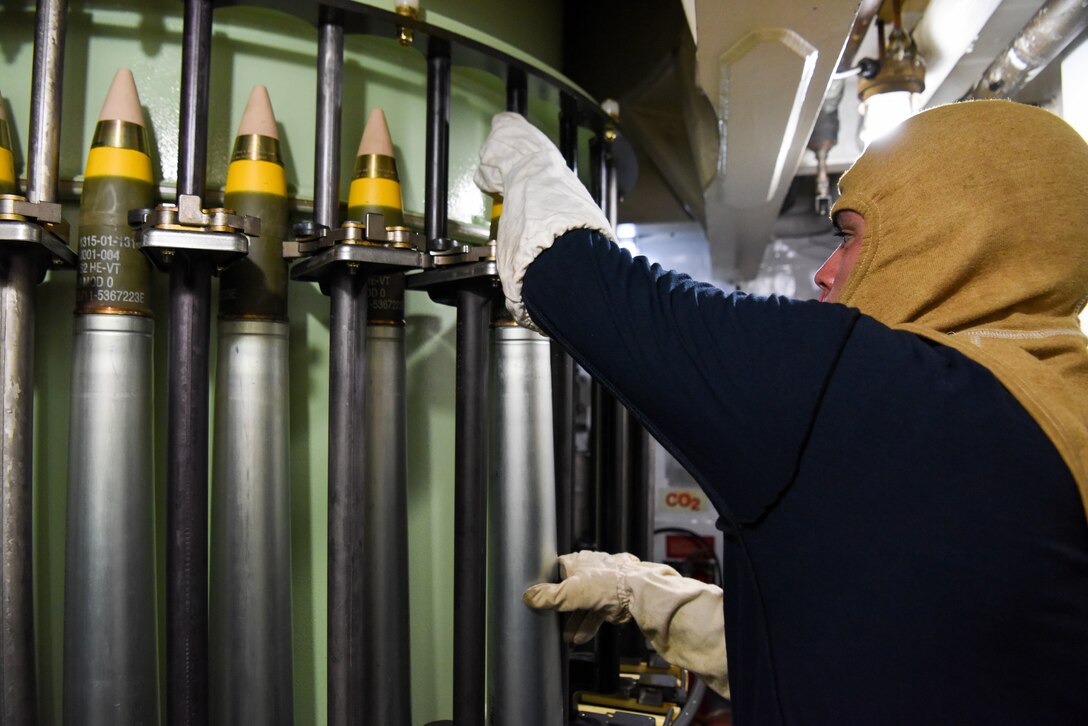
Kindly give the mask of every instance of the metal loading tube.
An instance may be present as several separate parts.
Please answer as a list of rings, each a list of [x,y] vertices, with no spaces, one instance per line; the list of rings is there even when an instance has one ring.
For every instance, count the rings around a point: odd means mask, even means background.
[[[152,367],[154,321],[151,316],[150,264],[141,252],[127,218],[129,210],[151,207],[154,193],[148,140],[132,74],[123,68],[114,79],[95,130],[80,205],[79,250],[81,264],[77,279],[71,392],[64,614],[64,715],[66,722],[102,726],[118,723],[153,724],[159,721],[158,673],[155,601]]]
[[[3,387],[2,430],[0,437],[0,625],[0,726],[22,726],[36,721],[35,699],[32,564],[33,351],[35,314],[34,287],[42,279],[40,263],[29,250],[6,244],[0,255],[0,375]],[[31,202],[54,202],[58,162],[63,54],[66,25],[67,3],[63,0],[40,0],[37,5],[33,64],[28,173],[28,195]]]
[[[216,724],[260,723],[275,726],[293,722],[292,688],[288,378],[287,269],[281,252],[287,224],[287,189],[275,119],[265,87],[254,87],[238,128],[226,181],[225,205],[239,213],[261,218],[261,235],[251,243],[248,256],[223,272],[220,285],[212,488],[210,630],[212,677],[210,685],[211,719]]]
[[[361,490],[362,544],[361,576],[364,587],[361,679],[368,687],[367,711],[370,722],[388,724],[411,722],[410,673],[409,590],[406,452],[407,440],[405,332],[405,281],[403,273],[387,272],[370,276],[368,281],[365,374],[365,424],[362,443],[365,448],[366,477]],[[387,229],[404,229],[400,182],[388,127],[381,109],[372,110],[362,136],[349,193],[348,218],[362,221],[368,213],[382,213]]]
[[[178,255],[170,270],[170,327],[168,337],[167,541],[167,723],[203,725],[208,721],[208,561],[208,383],[211,262],[205,254]],[[212,6],[209,0],[185,0],[179,136],[178,194],[204,196]]]
[[[521,597],[525,589],[534,583],[554,580],[556,564],[555,530],[555,476],[553,450],[549,340],[537,333],[516,326],[506,315],[494,328],[494,351],[491,496],[489,510],[490,523],[489,614],[489,722],[495,724],[533,723],[542,726],[562,725],[564,696],[560,665],[561,651],[558,617],[555,613],[536,613],[525,607]]]
[[[558,726],[564,722],[564,700],[558,616],[554,613],[532,613],[520,599],[525,589],[536,582],[554,580],[556,565],[556,484],[552,421],[551,353],[549,341],[538,333],[518,327],[504,310],[493,325],[493,373],[490,383],[493,406],[491,415],[488,574],[488,722],[498,724],[531,722],[545,726]],[[507,77],[507,109],[524,115],[527,109],[527,78],[522,71],[510,68]]]
[[[368,708],[374,723],[409,723],[411,714],[408,567],[406,460],[406,396],[405,329],[402,318],[400,324],[371,324],[366,327],[366,417],[368,476],[364,493],[364,580],[371,585],[365,589],[364,625],[366,658],[363,663],[364,682],[372,688]],[[371,277],[371,284],[381,284],[380,278],[398,275]]]

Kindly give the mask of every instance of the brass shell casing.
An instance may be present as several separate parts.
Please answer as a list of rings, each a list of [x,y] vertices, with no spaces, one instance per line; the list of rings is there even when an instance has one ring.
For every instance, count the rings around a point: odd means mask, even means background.
[[[92,141],[91,148],[111,147],[138,151],[148,155],[150,147],[146,127],[125,120],[101,120],[96,126]]]

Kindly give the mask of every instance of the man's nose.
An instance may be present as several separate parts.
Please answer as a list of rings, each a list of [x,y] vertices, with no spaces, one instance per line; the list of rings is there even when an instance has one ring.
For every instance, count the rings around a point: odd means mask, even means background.
[[[829,292],[835,281],[835,271],[838,265],[838,260],[841,253],[841,249],[836,249],[815,274],[814,279],[815,284],[822,290],[821,299],[822,301]]]

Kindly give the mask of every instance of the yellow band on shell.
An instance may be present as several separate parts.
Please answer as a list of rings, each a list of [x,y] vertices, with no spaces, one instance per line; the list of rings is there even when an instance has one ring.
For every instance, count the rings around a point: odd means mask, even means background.
[[[229,193],[243,193],[248,192],[263,193],[283,196],[287,194],[284,168],[279,164],[273,162],[243,159],[230,162],[228,169],[225,191]]]
[[[350,187],[348,204],[348,208],[363,206],[381,206],[402,209],[401,188],[399,182],[381,178],[358,178],[353,180]]]
[[[152,183],[151,161],[148,155],[136,150],[104,146],[91,148],[89,153],[85,173],[86,178],[99,177],[125,177]]]

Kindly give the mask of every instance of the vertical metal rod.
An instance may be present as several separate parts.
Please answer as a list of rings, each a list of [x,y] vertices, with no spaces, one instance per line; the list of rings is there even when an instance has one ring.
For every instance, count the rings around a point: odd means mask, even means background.
[[[32,555],[33,358],[35,310],[34,291],[40,272],[37,262],[24,251],[6,248],[0,258],[0,382],[3,391],[2,424],[0,435],[0,726],[18,726],[36,722],[35,696]],[[40,0],[37,5],[33,62],[28,177],[28,196],[31,201],[54,202],[58,167],[63,54],[66,25],[67,3],[62,0]]]
[[[359,440],[365,425],[365,370],[362,364],[366,354],[366,277],[342,265],[334,271],[329,287],[330,303],[329,484],[328,645],[328,723],[333,726],[364,723],[361,672],[363,625],[362,614],[362,549],[363,533],[360,526],[360,502],[365,470],[365,448]]]
[[[628,539],[626,550],[643,560],[651,560],[653,555],[653,497],[650,485],[650,438],[648,433],[631,412],[625,410],[626,424],[626,434],[625,447],[628,457],[627,469],[628,477],[626,485],[629,490],[628,503],[628,518],[626,529]]]
[[[616,530],[617,513],[615,509],[615,499],[620,472],[616,471],[616,461],[617,404],[615,398],[599,383],[594,381],[592,385],[592,454],[594,461],[594,481],[596,488],[596,540],[598,548],[607,552],[623,551]],[[597,688],[600,693],[612,693],[618,690],[619,682],[620,647],[619,626],[604,626],[595,640],[598,679]]]
[[[38,0],[37,5],[33,62],[28,172],[28,199],[33,202],[55,202],[59,154],[64,50],[67,14],[67,0]]]
[[[429,250],[435,251],[445,249],[448,220],[447,212],[449,153],[450,67],[449,45],[444,41],[431,37],[427,65],[427,116],[424,232]]]
[[[527,78],[525,72],[512,66],[507,68],[506,89],[506,109],[526,117],[528,110],[528,97]]]
[[[170,270],[170,327],[168,337],[167,545],[167,719],[170,726],[207,724],[208,717],[208,506],[208,413],[211,262],[201,254],[178,255]],[[204,197],[212,9],[210,0],[186,0],[184,13],[178,168],[178,193]]]
[[[605,172],[603,188],[604,192],[604,210],[611,226],[615,228],[618,222],[618,177],[615,166],[615,161],[609,145],[602,155],[602,160],[605,167]]]
[[[553,401],[553,422],[556,469],[557,547],[560,554],[569,553],[573,547],[574,429],[574,364],[570,356],[553,339],[551,346]],[[565,108],[560,118],[560,150],[570,169],[577,172],[577,124],[573,115]]]
[[[457,292],[455,476],[454,651],[454,726],[482,726],[484,719],[486,614],[487,480],[487,427],[489,364],[489,334],[493,292],[489,286],[463,288]]]
[[[622,408],[613,396],[598,383],[593,382],[592,417],[593,452],[596,488],[597,540],[598,547],[607,552],[623,551],[622,525],[625,520],[622,501],[617,502],[617,497],[623,497],[624,459],[622,441]],[[618,689],[621,639],[618,627],[604,627],[598,635],[596,646],[599,691],[610,694]],[[591,191],[611,222],[609,191],[611,171],[607,146],[600,137],[591,144]]]
[[[362,613],[362,532],[360,528],[360,489],[365,472],[365,450],[355,438],[364,431],[366,328],[366,277],[343,266],[337,268],[327,289],[330,297],[330,385],[328,463],[328,578],[327,631],[328,673],[327,677],[328,723],[333,726],[363,723],[361,668],[363,628]],[[340,132],[343,82],[343,29],[339,12],[323,7],[319,29],[317,133],[315,155],[315,223],[329,229],[338,225]]]
[[[552,384],[553,425],[556,483],[557,554],[565,554],[574,550],[574,446],[574,361],[555,340],[550,340],[550,349]],[[577,122],[572,112],[570,97],[564,95],[561,100],[560,129],[560,150],[569,168],[577,174]],[[563,723],[569,722],[570,682],[569,648],[565,641],[561,645],[560,661]]]
[[[314,223],[330,229],[338,226],[339,186],[340,174],[339,165],[342,106],[343,76],[343,29],[339,12],[322,5],[319,29],[315,159],[314,214]]]
[[[208,107],[208,98],[212,17],[212,5],[210,0],[186,0],[184,12],[182,69],[178,159],[178,194],[203,196],[205,185]]]
[[[167,713],[170,726],[207,724],[208,712],[207,607],[208,486],[208,383],[211,262],[200,255],[176,260],[170,272],[170,325],[167,344],[169,357],[167,483]]]
[[[0,382],[3,388],[2,433],[0,440],[0,544],[0,679],[0,726],[19,726],[36,723],[35,702],[33,605],[31,548],[32,520],[33,360],[35,305],[34,300],[37,266],[28,255],[5,253],[0,259]]]

